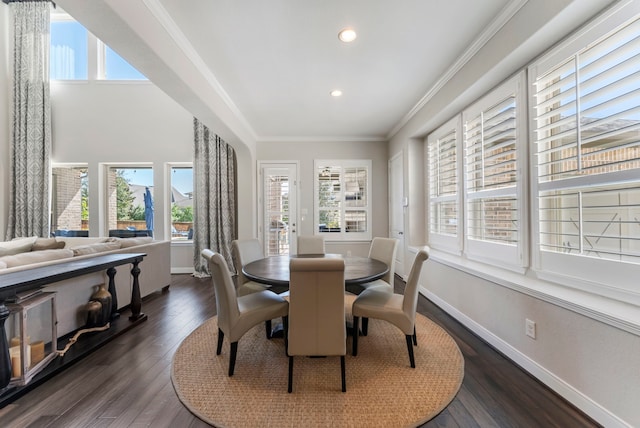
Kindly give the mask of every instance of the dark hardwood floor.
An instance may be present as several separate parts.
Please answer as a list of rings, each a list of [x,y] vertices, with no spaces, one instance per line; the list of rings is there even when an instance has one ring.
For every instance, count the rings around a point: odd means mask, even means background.
[[[0,410],[0,426],[5,427],[188,427],[208,427],[183,407],[175,394],[170,378],[172,356],[180,343],[193,329],[215,314],[212,286],[209,279],[197,279],[187,275],[173,275],[170,291],[153,295],[143,301],[143,311],[150,318],[146,322],[117,338],[71,367]],[[463,384],[453,403],[423,427],[595,427],[595,423],[497,352],[426,299],[420,296],[417,310],[436,322],[454,337],[465,357],[465,375]],[[403,282],[396,278],[396,288],[402,289]]]

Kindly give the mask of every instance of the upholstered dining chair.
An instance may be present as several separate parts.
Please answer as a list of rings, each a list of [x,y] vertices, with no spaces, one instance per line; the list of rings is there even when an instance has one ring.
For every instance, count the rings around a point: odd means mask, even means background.
[[[368,283],[362,284],[362,287],[366,289],[373,288],[378,288],[386,291],[393,292],[394,287],[395,265],[395,261],[398,243],[398,239],[392,238],[374,237],[371,243],[368,257],[384,262],[389,267],[389,271],[381,278],[377,280]]]
[[[346,344],[346,335],[344,297],[344,273],[345,265],[343,259],[313,258],[292,258],[290,262],[289,328],[288,339],[289,370],[288,383],[288,392],[292,393],[294,356],[340,356],[342,385],[342,392],[346,392],[345,366]]]
[[[352,355],[356,356],[358,351],[357,347],[359,328],[359,319],[372,318],[384,320],[393,324],[405,334],[411,368],[415,368],[415,362],[413,350],[413,346],[417,344],[415,329],[415,320],[418,295],[418,283],[423,263],[429,258],[428,247],[422,247],[415,258],[409,275],[403,295],[392,293],[375,288],[363,291],[355,300],[352,307],[353,317],[353,332]],[[366,334],[363,328],[363,333]]]
[[[325,254],[325,244],[323,236],[300,236],[300,234],[297,238],[297,254]]]
[[[269,338],[270,326],[270,321],[275,318],[282,317],[285,335],[288,327],[288,302],[273,292],[266,290],[238,297],[235,290],[232,278],[225,260],[219,253],[206,249],[200,253],[209,263],[216,299],[216,307],[218,319],[218,337],[216,355],[220,355],[225,335],[230,343],[230,351],[228,375],[233,376],[239,339],[252,327],[263,322],[268,322],[267,334]]]
[[[244,265],[259,259],[264,258],[264,253],[261,245],[258,239],[242,239],[232,241],[232,258],[237,275],[236,279],[237,283],[236,287],[238,296],[242,296],[253,293],[263,291],[269,288],[265,285],[249,280],[243,273],[242,269]]]

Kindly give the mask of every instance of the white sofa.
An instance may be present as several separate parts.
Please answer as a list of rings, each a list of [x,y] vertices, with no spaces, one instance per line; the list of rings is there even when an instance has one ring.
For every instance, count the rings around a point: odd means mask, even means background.
[[[34,238],[21,238],[6,242],[0,242],[0,284],[4,274],[61,263],[73,259],[89,259],[98,255],[124,253],[146,253],[143,261],[139,264],[140,272],[139,278],[140,292],[143,298],[170,285],[170,241],[156,241],[151,238],[116,238],[72,237]],[[57,332],[59,337],[83,327],[86,321],[86,306],[99,284],[108,284],[107,272],[97,272],[50,284],[44,291],[56,291],[56,306],[58,323]],[[117,272],[115,278],[118,308],[122,308],[130,303],[132,286],[131,265],[123,265],[116,268]]]

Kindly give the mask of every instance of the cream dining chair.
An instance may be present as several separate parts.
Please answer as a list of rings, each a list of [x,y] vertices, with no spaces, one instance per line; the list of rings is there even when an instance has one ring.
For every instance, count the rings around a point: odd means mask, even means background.
[[[345,371],[346,337],[344,298],[344,271],[345,267],[343,259],[313,258],[292,258],[290,262],[289,327],[288,338],[289,371],[288,384],[288,392],[292,393],[293,383],[293,368],[294,356],[340,356],[342,385],[342,392],[346,392],[346,375]]]
[[[242,296],[253,293],[267,290],[269,286],[249,280],[243,273],[242,269],[244,265],[259,259],[264,258],[264,253],[261,245],[258,239],[239,239],[232,241],[232,256],[233,262],[237,275],[236,280],[237,282],[236,287],[238,296]]]
[[[375,287],[386,291],[393,292],[394,287],[395,265],[395,261],[398,243],[398,240],[394,238],[390,238],[374,237],[371,243],[368,257],[384,262],[389,268],[388,272],[380,279],[361,285],[366,289],[373,288]]]
[[[282,317],[286,337],[288,325],[288,301],[268,290],[257,292],[244,296],[238,297],[234,288],[233,281],[226,262],[221,255],[206,248],[200,253],[208,262],[216,297],[216,308],[218,319],[218,337],[216,355],[220,355],[225,335],[230,343],[230,351],[228,375],[233,376],[239,339],[250,329],[263,321],[268,323],[267,330],[267,338],[270,333],[270,321],[275,318]]]
[[[374,318],[384,320],[391,323],[397,327],[405,334],[411,368],[415,368],[415,362],[413,350],[413,345],[418,345],[415,330],[415,320],[418,295],[418,283],[423,263],[429,258],[428,247],[423,247],[418,253],[415,258],[409,275],[403,295],[392,293],[375,288],[363,291],[355,300],[352,307],[353,317],[353,332],[352,355],[356,356],[358,351],[357,347],[359,328],[359,319]],[[367,333],[363,328],[364,336]]]
[[[304,254],[325,254],[325,244],[323,236],[300,236],[300,234],[297,238],[297,254],[303,255]]]

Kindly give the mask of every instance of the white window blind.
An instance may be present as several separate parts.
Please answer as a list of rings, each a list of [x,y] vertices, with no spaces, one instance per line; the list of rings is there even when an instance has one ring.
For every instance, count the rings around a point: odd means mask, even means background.
[[[453,251],[461,251],[461,246],[459,240],[460,232],[459,228],[462,223],[459,214],[459,161],[460,141],[460,120],[458,115],[430,134],[427,140],[429,205],[429,242],[432,247]]]
[[[539,208],[539,239],[541,251],[559,253],[626,262],[640,263],[640,49],[640,22],[637,18],[589,45],[560,63],[538,73],[534,81],[535,130]]]
[[[524,233],[526,229],[521,218],[523,202],[521,197],[523,184],[520,182],[518,169],[524,169],[526,155],[524,141],[525,135],[523,107],[524,101],[524,74],[522,73],[495,89],[463,112],[465,159],[465,216],[466,220],[465,251],[469,257],[519,267],[524,265]]]
[[[370,205],[371,181],[371,160],[315,160],[316,180],[316,211],[317,227],[316,234],[325,234],[327,240],[371,240],[371,209]]]

